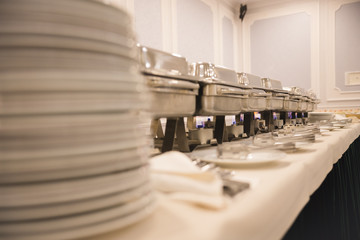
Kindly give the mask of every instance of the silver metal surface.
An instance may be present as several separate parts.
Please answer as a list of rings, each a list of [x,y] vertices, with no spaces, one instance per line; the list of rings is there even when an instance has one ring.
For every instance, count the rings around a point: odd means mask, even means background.
[[[197,62],[199,63],[192,63],[190,66],[190,75],[194,76],[208,80],[212,80],[216,82],[222,82],[232,84],[238,84],[238,82],[237,75],[235,71],[221,66],[215,65],[211,63],[201,62]]]
[[[199,85],[191,82],[171,79],[152,76],[145,76],[151,95],[151,113],[154,118],[169,117],[179,117],[190,116],[194,114],[196,109],[196,97],[198,94]]]
[[[258,111],[262,111],[267,109],[267,99],[264,97],[257,97],[253,96],[248,99],[248,104],[247,108],[249,112]]]
[[[151,75],[181,79],[192,81],[198,81],[199,79],[195,77],[188,74],[188,64],[187,59],[183,57],[178,55],[169,53],[139,45],[138,44],[139,60],[140,66],[143,73]]]
[[[251,92],[249,90],[241,89],[242,88],[230,87],[225,85],[217,84],[208,84],[203,87],[203,91],[202,94],[206,96],[215,96],[219,95],[223,96],[242,95],[247,95]]]
[[[284,99],[284,110],[287,111],[297,111],[298,109],[298,100],[288,99]]]
[[[282,97],[271,97],[267,99],[267,110],[284,110],[284,98]]]
[[[256,88],[263,88],[262,83],[261,77],[257,76],[252,74],[246,73],[247,79],[248,77],[249,85],[250,86]]]
[[[307,107],[308,103],[306,100],[301,100],[300,102],[299,100],[298,107],[298,111],[304,112],[307,111]]]
[[[271,88],[277,90],[283,90],[283,89],[281,81],[272,79],[270,79],[271,83]]]
[[[151,113],[153,118],[170,117],[180,117],[191,116],[195,113],[196,105],[196,94],[189,94],[185,92],[173,91],[174,92],[166,91],[161,91],[161,89],[151,89],[152,96]]]
[[[246,109],[243,106],[243,101],[246,101],[248,97],[249,91],[240,88],[232,87],[220,84],[205,84],[202,90],[201,105],[199,111],[198,109],[198,114],[203,115],[228,115],[237,114]]]
[[[262,87],[268,89],[272,89],[272,83],[270,78],[263,78],[261,79]]]
[[[207,116],[212,115],[216,116],[217,115],[235,115],[239,114],[242,110],[241,109],[243,98],[243,96],[237,95],[220,96],[222,95],[214,96],[209,96],[203,95],[201,98],[201,109],[198,110],[197,114],[200,115]]]
[[[154,88],[163,88],[182,89],[187,89],[187,90],[196,92],[196,94],[198,93],[199,85],[199,84],[181,80],[175,79],[164,78],[160,77],[152,76],[145,76],[147,83],[148,86]]]

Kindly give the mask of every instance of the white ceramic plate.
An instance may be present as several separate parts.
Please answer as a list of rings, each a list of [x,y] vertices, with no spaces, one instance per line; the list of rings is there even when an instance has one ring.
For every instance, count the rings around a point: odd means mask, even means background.
[[[135,49],[115,44],[98,41],[94,41],[90,39],[76,38],[69,37],[63,36],[44,35],[28,34],[9,34],[3,33],[0,39],[0,47],[32,47],[36,48],[69,49],[73,49],[85,51],[89,51],[106,53],[130,58],[131,59],[135,59],[137,53]]]
[[[105,41],[114,44],[119,44],[125,46],[135,46],[135,41],[127,36],[123,36],[125,35],[112,32],[101,30],[103,29],[87,28],[82,26],[70,25],[48,22],[30,22],[1,21],[4,23],[0,25],[0,33],[23,34],[38,34],[51,35],[71,37],[82,38],[101,41]]]
[[[57,232],[70,230],[96,224],[116,218],[125,217],[135,212],[140,211],[150,204],[154,201],[154,194],[151,192],[135,200],[124,204],[118,204],[114,206],[109,206],[95,211],[91,211],[84,213],[71,215],[63,217],[48,219],[34,221],[12,222],[2,223],[0,226],[0,233],[3,237],[5,235],[12,236],[22,235],[47,234]]]
[[[143,123],[149,119],[149,116],[145,114],[144,115],[140,115],[135,112],[115,112],[113,113],[91,113],[86,114],[76,113],[72,114],[50,115],[39,115],[17,116],[11,116],[0,118],[0,128],[5,132],[1,132],[1,135],[5,136],[7,134],[6,131],[13,133],[19,132],[19,134],[26,134],[25,131],[52,131],[58,129],[66,131],[67,128],[86,126],[109,125],[119,124],[119,125],[132,123],[134,122],[137,124],[139,120]]]
[[[104,164],[118,160],[120,165],[122,161],[127,161],[134,158],[142,156],[148,156],[148,147],[143,146],[139,146],[139,147],[120,150],[111,151],[97,152],[87,154],[83,154],[64,156],[53,157],[39,158],[31,158],[27,159],[17,160],[2,161],[1,163],[0,174],[22,174],[38,172],[59,171],[65,171],[69,169],[78,169],[95,166],[101,163],[105,163]]]
[[[88,225],[75,228],[67,228],[69,229],[53,232],[45,232],[33,234],[17,235],[10,236],[12,240],[37,240],[60,239],[68,239],[81,238],[88,239],[92,236],[96,235],[101,234],[122,228],[135,223],[143,219],[151,214],[155,209],[157,205],[156,201],[152,201],[147,205],[143,208],[128,215],[111,218],[105,221],[101,221]],[[94,239],[100,239],[97,235]]]
[[[28,184],[0,185],[0,207],[15,207],[28,206],[57,203],[80,200],[118,192],[138,186],[149,180],[149,171],[147,166],[140,167],[130,170],[83,178],[77,178],[60,181],[52,181]]]
[[[139,155],[129,159],[122,159],[119,157],[111,161],[103,158],[98,158],[98,163],[90,165],[85,162],[82,167],[72,167],[68,166],[64,163],[59,162],[54,164],[52,170],[42,171],[40,170],[16,172],[12,171],[11,173],[7,172],[5,167],[4,173],[0,173],[0,181],[2,184],[27,183],[49,181],[60,180],[72,178],[86,177],[109,173],[116,171],[122,171],[145,165],[147,162],[146,158]],[[32,164],[32,168],[37,167],[41,168],[41,165],[37,164]],[[63,169],[58,169],[55,167],[60,165]]]
[[[216,150],[211,153],[202,156],[198,156],[199,159],[203,161],[214,163],[220,166],[231,167],[239,167],[243,166],[260,165],[267,164],[284,158],[285,156],[286,158],[286,153],[276,150],[263,150],[251,151],[245,160],[227,159],[221,159],[217,157]],[[191,156],[197,156],[195,155],[197,154],[193,155]]]
[[[24,221],[65,216],[69,215],[78,214],[113,206],[128,203],[137,200],[151,191],[151,184],[146,182],[142,185],[138,186],[134,188],[123,191],[97,197],[76,201],[60,203],[61,204],[52,204],[42,205],[27,207],[4,208],[0,209],[0,221],[8,222],[17,221]]]
[[[14,70],[27,68],[48,69],[96,69],[112,71],[120,70],[125,71],[131,68],[136,68],[138,63],[135,59],[130,58],[117,55],[98,52],[94,52],[72,49],[59,49],[53,48],[53,49],[29,47],[30,48],[19,48],[4,50],[0,51],[0,69],[9,69]]]
[[[145,85],[143,77],[136,72],[128,71],[121,71],[89,70],[70,69],[64,70],[54,68],[56,69],[21,69],[14,71],[4,71],[0,72],[0,92],[23,91],[32,91],[36,92],[47,91],[132,91],[137,90]]]
[[[118,26],[127,26],[131,25],[131,18],[127,12],[120,7],[114,7],[115,3],[108,4],[108,1],[99,0],[93,1],[78,1],[74,2],[70,0],[57,1],[39,0],[17,0],[10,3],[6,2],[1,2],[1,8],[6,13],[10,12],[13,13],[20,13],[33,14],[34,16],[41,15],[44,13],[51,13],[56,16],[66,18],[70,16],[74,17],[70,23],[77,24],[81,22],[87,21],[96,25],[100,23]]]

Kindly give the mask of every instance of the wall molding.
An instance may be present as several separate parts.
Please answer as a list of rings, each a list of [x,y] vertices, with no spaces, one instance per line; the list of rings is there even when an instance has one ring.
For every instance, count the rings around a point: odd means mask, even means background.
[[[320,71],[319,46],[319,10],[319,6],[318,2],[297,2],[297,4],[287,4],[289,2],[285,0],[286,4],[277,6],[279,8],[271,8],[270,10],[267,8],[256,9],[251,12],[245,17],[242,28],[243,42],[243,68],[245,72],[251,73],[251,38],[250,40],[251,27],[255,22],[255,21],[301,13],[305,13],[309,15],[311,19],[310,33],[311,41],[310,45],[311,67],[311,80],[310,78],[311,85],[311,89],[320,97],[320,85],[319,81]]]
[[[329,102],[333,102],[348,101],[359,101],[359,98],[330,98],[326,100]]]
[[[326,72],[327,70],[326,76],[327,84],[326,92],[326,96],[325,100],[329,102],[344,101],[356,101],[360,104],[360,96],[359,98],[360,91],[346,91],[339,89],[336,85],[336,75],[335,66],[336,68],[335,59],[335,49],[336,45],[335,40],[335,29],[336,13],[343,5],[356,2],[359,2],[359,0],[334,0],[328,3],[328,10],[327,15],[325,21],[327,23],[325,32],[326,38],[328,41],[327,45],[328,57],[325,61],[326,67],[325,65]]]
[[[222,30],[223,23],[223,19],[226,18],[230,20],[232,24],[233,39],[233,43],[234,55],[233,60],[235,71],[237,71],[238,61],[239,57],[237,53],[238,51],[238,40],[237,35],[238,37],[237,28],[236,17],[236,13],[228,8],[228,6],[222,5],[224,4],[220,2],[219,12],[219,16],[218,20],[219,20],[218,24],[220,28],[219,40],[220,54],[220,64],[224,66],[224,61],[223,40],[223,28]]]
[[[339,88],[335,86],[334,89],[335,90],[339,93],[342,94],[355,94],[353,93],[357,94],[360,94],[360,91],[344,91]]]

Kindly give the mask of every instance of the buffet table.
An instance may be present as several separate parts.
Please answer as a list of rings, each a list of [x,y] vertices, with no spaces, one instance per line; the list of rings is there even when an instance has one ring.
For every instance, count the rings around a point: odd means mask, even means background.
[[[171,200],[164,194],[158,192],[158,207],[149,217],[137,223],[122,229],[95,237],[92,239],[142,239],[146,240],[159,239],[175,240],[192,239],[228,239],[280,239],[285,235],[299,214],[313,196],[317,194],[317,189],[321,186],[328,174],[331,175],[334,170],[339,171],[338,167],[331,171],[352,143],[359,145],[360,141],[354,141],[360,136],[360,124],[352,124],[344,129],[338,129],[324,133],[316,139],[315,143],[294,153],[288,153],[284,159],[262,166],[235,169],[240,177],[250,180],[251,184],[250,189],[244,191],[229,200],[229,204],[226,208],[219,210],[211,210],[180,201]],[[296,228],[292,234],[296,236]],[[291,240],[291,234],[287,236]]]

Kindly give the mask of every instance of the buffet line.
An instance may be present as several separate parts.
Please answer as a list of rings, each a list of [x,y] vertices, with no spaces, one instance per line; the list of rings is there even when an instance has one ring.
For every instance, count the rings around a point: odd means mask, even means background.
[[[151,132],[154,142],[155,148],[159,148],[163,152],[178,150],[184,152],[189,152],[200,146],[210,146],[245,138],[261,133],[268,133],[278,129],[281,135],[292,132],[303,132],[301,136],[307,138],[309,133],[315,134],[319,129],[319,124],[309,124],[309,113],[315,110],[319,101],[314,92],[297,87],[283,87],[281,81],[262,77],[243,72],[237,72],[233,70],[206,62],[188,63],[185,57],[138,45],[141,69],[152,96],[152,104],[151,111],[152,115]],[[161,124],[160,118],[166,118],[165,134]],[[230,116],[230,124],[226,124],[227,120]],[[326,125],[333,124],[327,120]],[[312,139],[316,138],[312,134]]]

